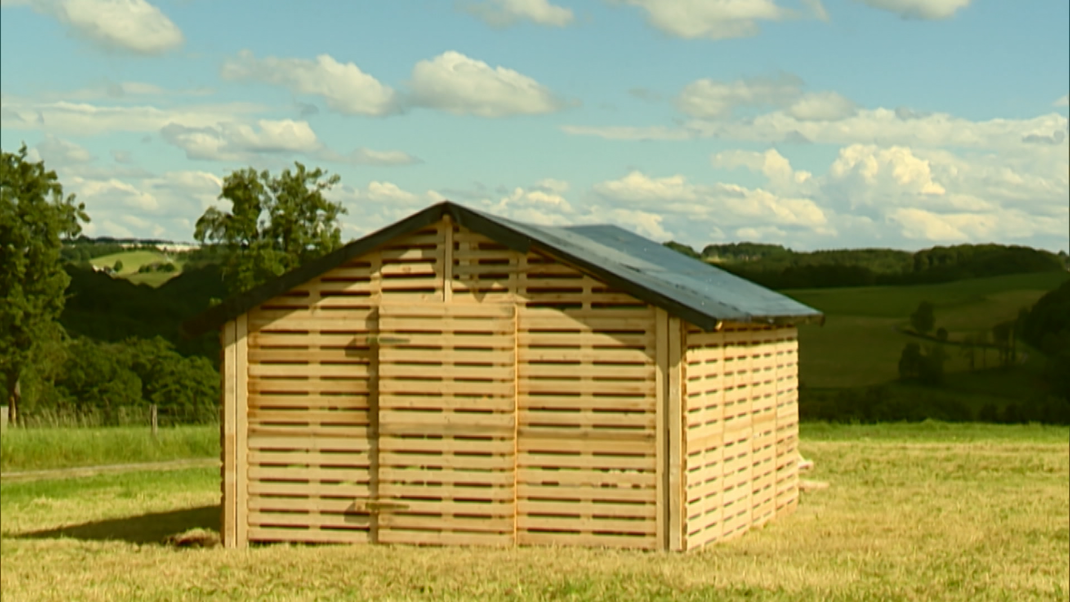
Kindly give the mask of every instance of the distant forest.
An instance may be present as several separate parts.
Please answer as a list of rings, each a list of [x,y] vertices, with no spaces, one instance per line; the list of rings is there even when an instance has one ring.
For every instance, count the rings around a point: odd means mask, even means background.
[[[701,252],[677,242],[667,242],[666,246],[762,285],[776,290],[887,285],[934,284],[974,278],[1065,270],[1068,259],[1065,251],[1056,254],[1028,247],[992,244],[940,246],[915,252],[885,249],[827,250],[808,252],[794,251],[779,245],[752,243],[736,243],[707,245]]]

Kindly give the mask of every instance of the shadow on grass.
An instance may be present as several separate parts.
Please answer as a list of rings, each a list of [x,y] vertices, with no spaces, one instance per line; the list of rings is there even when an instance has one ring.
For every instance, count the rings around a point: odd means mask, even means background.
[[[124,541],[129,543],[142,544],[164,543],[165,538],[197,528],[219,531],[221,507],[217,505],[208,506],[108,520],[87,523],[43,531],[22,533],[13,536],[17,538],[39,539],[70,538],[91,541]]]

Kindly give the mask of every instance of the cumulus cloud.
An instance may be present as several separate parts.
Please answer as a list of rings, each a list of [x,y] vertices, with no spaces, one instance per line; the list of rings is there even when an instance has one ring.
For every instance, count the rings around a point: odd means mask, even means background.
[[[507,27],[523,20],[546,26],[563,27],[573,22],[574,16],[570,9],[555,5],[546,0],[485,0],[481,2],[468,2],[462,5],[462,9],[482,20],[493,27]]]
[[[420,61],[414,67],[410,84],[413,103],[420,106],[442,110],[457,115],[470,115],[493,118],[515,115],[528,115],[550,113],[560,109],[564,106],[546,87],[529,77],[504,67],[492,67],[485,62],[471,58],[454,51],[448,51],[432,59]]]
[[[610,0],[616,3],[639,7],[646,11],[648,23],[667,35],[690,39],[702,38],[715,39],[727,39],[753,36],[759,32],[758,21],[777,21],[803,17],[803,12],[782,7],[772,0],[737,0],[721,1],[699,0]],[[820,0],[806,0],[806,4],[810,14],[819,19],[828,19]]]
[[[303,121],[261,119],[255,125],[242,123],[223,123],[212,127],[192,128],[174,124],[167,125],[159,131],[164,140],[184,150],[188,159],[224,161],[241,161],[256,153],[307,153],[320,150],[322,145],[308,123]]]
[[[243,50],[237,56],[224,62],[220,75],[225,79],[236,81],[255,81],[285,87],[295,94],[315,95],[323,98],[329,107],[343,114],[379,116],[392,113],[397,109],[395,91],[364,72],[354,63],[342,63],[327,54],[318,55],[315,60],[269,57],[257,59],[251,51]]]
[[[3,109],[0,113],[0,124],[4,129],[23,130],[42,130],[51,133],[69,135],[92,135],[111,132],[154,132],[172,123],[192,128],[211,127],[220,122],[232,121],[241,116],[263,112],[267,109],[261,105],[250,103],[197,104],[166,108],[144,105],[105,105],[83,102],[47,102],[0,94]]]
[[[43,160],[50,169],[88,163],[95,159],[93,155],[85,148],[73,142],[59,138],[53,135],[46,134],[43,140],[34,147],[29,154],[34,154],[33,161]]]
[[[1064,95],[1053,103],[1053,106],[1059,107],[1063,107],[1070,106],[1070,94]]]
[[[784,109],[784,113],[800,121],[834,121],[855,115],[858,107],[850,100],[835,92],[803,93],[803,80],[791,74],[783,73],[774,78],[758,77],[725,82],[708,79],[701,79],[687,85],[681,92],[676,102],[677,107],[687,115],[700,119],[722,119],[731,117],[737,109],[748,107],[772,107]]]
[[[5,1],[4,6],[26,5],[65,24],[72,33],[103,49],[123,51],[145,55],[161,54],[179,47],[185,42],[182,32],[158,7],[144,0],[23,0],[16,2]]]
[[[957,11],[968,6],[972,0],[854,0],[874,8],[894,13],[906,19],[935,20],[951,18]]]

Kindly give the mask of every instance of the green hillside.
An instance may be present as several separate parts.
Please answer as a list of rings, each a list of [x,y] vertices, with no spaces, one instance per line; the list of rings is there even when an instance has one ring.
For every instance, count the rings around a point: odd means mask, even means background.
[[[911,339],[895,329],[909,324],[909,316],[922,300],[935,304],[936,326],[947,328],[952,341],[967,333],[988,331],[999,322],[1013,319],[1021,308],[1029,308],[1042,296],[1070,278],[1070,272],[1048,272],[975,279],[933,285],[887,286],[782,291],[789,296],[826,313],[826,325],[800,327],[800,343],[802,347],[800,381],[805,386],[817,388],[857,387],[884,383],[898,378],[898,362],[903,346]],[[946,367],[948,373],[969,371],[968,359],[953,352]],[[978,355],[977,362],[993,366],[996,360],[995,353],[989,350],[987,358]]]
[[[146,250],[130,250],[92,258],[89,263],[97,267],[113,267],[117,262],[122,261],[122,268],[117,275],[130,281],[135,284],[146,284],[153,287],[157,287],[177,276],[181,270],[181,261],[176,261],[168,257],[168,255],[160,251]],[[151,271],[138,273],[143,266],[162,263],[174,263],[178,269],[172,272]]]

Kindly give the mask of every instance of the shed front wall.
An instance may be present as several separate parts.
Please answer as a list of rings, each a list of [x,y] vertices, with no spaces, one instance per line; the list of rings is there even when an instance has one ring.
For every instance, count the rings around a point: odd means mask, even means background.
[[[248,541],[571,544],[658,548],[662,517],[657,508],[661,478],[655,428],[666,390],[659,388],[654,308],[546,256],[513,252],[480,235],[444,221],[353,260],[254,309],[224,326],[224,538],[230,546]],[[458,362],[459,339],[475,329],[509,342],[509,357],[497,343],[495,361]],[[481,407],[449,392],[465,389],[503,391]],[[494,425],[495,433],[465,433],[443,424]]]

